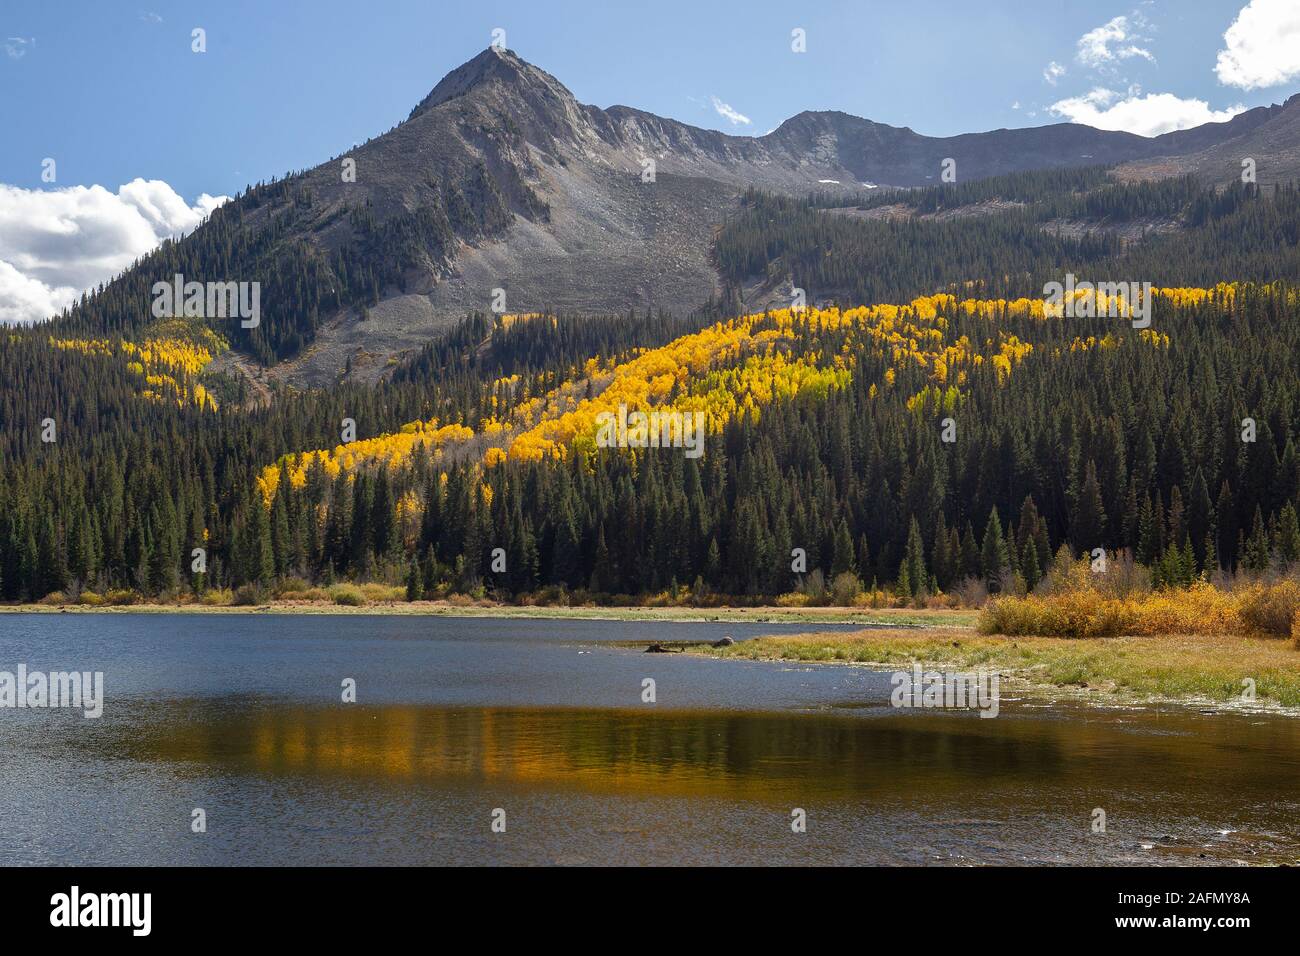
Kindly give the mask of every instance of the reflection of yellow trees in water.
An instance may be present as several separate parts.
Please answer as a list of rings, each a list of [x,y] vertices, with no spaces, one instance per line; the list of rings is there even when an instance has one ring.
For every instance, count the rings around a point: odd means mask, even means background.
[[[1107,790],[1130,793],[1138,780],[1161,780],[1161,800],[1193,808],[1225,788],[1266,801],[1300,788],[1300,766],[1288,758],[1300,748],[1300,723],[1172,711],[1156,715],[1062,708],[1053,720],[917,712],[879,716],[710,710],[603,710],[560,708],[326,707],[224,707],[211,719],[191,706],[125,731],[119,748],[138,759],[194,763],[258,775],[383,780],[399,784],[483,784],[496,787],[553,788],[604,794],[729,798],[792,806],[848,798],[899,805],[964,806],[1014,793],[1018,807],[1060,811],[1063,797]]]
[[[717,711],[655,711],[516,708],[344,707],[256,709],[207,722],[178,718],[137,739],[166,760],[229,763],[254,773],[377,777],[398,780],[458,779],[642,794],[722,796],[781,801],[796,795],[898,794],[959,792],[990,776],[1051,775],[1061,767],[1065,732],[1079,740],[1081,728],[971,719],[953,715],[853,716]],[[1005,724],[990,733],[988,724]]]

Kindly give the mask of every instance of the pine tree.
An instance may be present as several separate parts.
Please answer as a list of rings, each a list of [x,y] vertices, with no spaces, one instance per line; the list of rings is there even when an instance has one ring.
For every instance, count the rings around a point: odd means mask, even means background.
[[[423,581],[420,566],[413,556],[409,561],[406,582],[406,598],[408,602],[419,601],[423,595]]]
[[[286,576],[289,569],[289,554],[291,545],[286,500],[290,485],[286,481],[280,485],[272,503],[270,517],[271,545],[275,574],[280,577]]]
[[[1084,480],[1081,486],[1075,510],[1071,520],[1071,540],[1076,553],[1089,553],[1095,548],[1106,546],[1105,529],[1107,519],[1104,508],[1095,465],[1091,460],[1087,463]]]
[[[1003,573],[1009,570],[1007,551],[1001,525],[996,507],[990,513],[982,544],[980,564],[983,579],[990,592],[995,593],[1001,590]]]
[[[1300,559],[1300,523],[1297,519],[1297,512],[1295,506],[1289,502],[1282,509],[1278,523],[1277,546],[1278,558],[1284,568],[1288,567]]]
[[[909,583],[910,595],[920,595],[927,590],[929,578],[924,559],[924,546],[918,521],[914,516],[910,522],[907,542],[903,562],[903,573]]]
[[[950,536],[941,510],[937,515],[932,547],[931,567],[937,588],[944,592],[953,585],[954,575]]]
[[[981,556],[980,548],[976,541],[972,523],[968,520],[962,536],[960,552],[961,558],[961,573],[964,578],[980,578],[982,573]]]
[[[847,521],[841,517],[836,529],[833,545],[833,557],[831,570],[832,578],[846,572],[855,572],[855,558],[852,538],[849,532]]]
[[[1145,498],[1140,514],[1138,525],[1137,558],[1140,563],[1147,565],[1153,565],[1158,559],[1160,555],[1160,548],[1158,522],[1151,496],[1148,494]]]
[[[1257,575],[1262,574],[1268,570],[1270,563],[1269,542],[1263,519],[1261,507],[1257,505],[1255,511],[1251,534],[1245,545],[1243,563],[1247,571]]]
[[[388,556],[396,545],[394,502],[387,468],[380,468],[375,482],[374,495],[370,513],[370,521],[374,553],[381,561]]]
[[[605,529],[602,523],[598,529],[595,557],[590,584],[590,589],[598,593],[607,593],[611,590],[608,578],[609,562],[609,553],[605,538]]]
[[[576,522],[570,502],[566,499],[561,502],[554,525],[553,546],[550,564],[550,580],[552,584],[572,585],[576,579],[580,568],[579,541]]]
[[[1237,525],[1235,501],[1229,484],[1226,478],[1222,483],[1215,510],[1218,554],[1220,563],[1225,569],[1232,570],[1236,565],[1239,553],[1237,546],[1240,530]]]
[[[1037,548],[1034,541],[1031,537],[1025,543],[1022,553],[1021,567],[1020,569],[1027,591],[1033,591],[1041,579],[1041,573],[1038,561]]]
[[[1197,567],[1205,567],[1205,551],[1204,544],[1207,539],[1213,520],[1213,507],[1203,469],[1197,466],[1193,480],[1191,495],[1187,511],[1187,530],[1194,548]]]

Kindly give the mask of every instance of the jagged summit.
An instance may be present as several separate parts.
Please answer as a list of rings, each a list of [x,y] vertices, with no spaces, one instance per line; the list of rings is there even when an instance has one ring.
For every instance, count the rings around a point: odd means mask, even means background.
[[[285,360],[273,373],[301,385],[333,382],[346,365],[358,379],[382,376],[388,359],[423,344],[469,312],[486,309],[495,289],[505,290],[507,310],[623,314],[630,308],[686,313],[723,293],[711,239],[748,187],[796,195],[837,190],[853,196],[870,186],[915,187],[937,182],[944,159],[956,158],[961,181],[1027,170],[1129,162],[1149,164],[1132,175],[1165,176],[1188,170],[1239,176],[1242,156],[1257,158],[1262,181],[1282,178],[1300,155],[1300,100],[1249,111],[1231,120],[1151,138],[1069,124],[934,137],[834,110],[804,111],[761,137],[728,135],[627,106],[582,105],[558,79],[509,50],[489,47],[443,77],[403,123],[347,153],[356,175],[345,179],[336,160],[319,165],[234,202],[181,242],[187,250],[239,246],[241,275],[263,277],[265,302],[278,295],[284,306],[258,330],[252,352],[265,361]],[[118,280],[139,291],[140,302],[118,294],[131,313],[148,314],[147,291],[158,277],[142,266]],[[303,293],[304,274],[315,284]]]
[[[411,112],[411,118],[444,103],[486,87],[498,86],[512,89],[517,93],[531,89],[535,91],[543,90],[560,97],[572,100],[572,94],[554,77],[523,59],[508,49],[491,46],[447,74]]]

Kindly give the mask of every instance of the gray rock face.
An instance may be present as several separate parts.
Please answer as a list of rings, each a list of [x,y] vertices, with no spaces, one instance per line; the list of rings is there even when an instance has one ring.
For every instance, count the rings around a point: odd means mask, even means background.
[[[860,192],[864,183],[905,187],[937,182],[943,159],[954,157],[962,180],[1026,169],[1134,161],[1227,148],[1223,144],[1266,133],[1291,107],[1258,108],[1227,122],[1150,139],[1069,124],[938,138],[836,112],[802,112],[763,137],[733,137],[619,105],[606,109],[580,104],[558,79],[507,51],[488,49],[446,76],[400,125],[345,154],[356,163],[356,182],[343,182],[340,156],[293,178],[310,190],[311,202],[282,238],[309,243],[324,257],[358,238],[356,217],[361,211],[380,227],[424,214],[444,225],[442,235],[406,268],[400,285],[382,288],[379,305],[322,316],[315,343],[269,375],[300,385],[335,381],[350,357],[354,376],[372,379],[382,375],[392,357],[421,344],[471,310],[488,310],[496,288],[505,290],[507,312],[556,309],[600,315],[650,308],[687,313],[721,291],[711,255],[712,233],[748,186],[801,194],[816,189]],[[268,230],[279,212],[265,207],[246,216],[247,229]],[[645,181],[646,160],[654,163],[653,181]]]

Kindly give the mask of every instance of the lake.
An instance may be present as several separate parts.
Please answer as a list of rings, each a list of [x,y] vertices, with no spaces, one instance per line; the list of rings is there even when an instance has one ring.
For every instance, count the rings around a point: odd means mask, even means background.
[[[808,630],[809,626],[346,615],[172,614],[0,614],[0,671],[103,671],[105,708],[99,720],[70,709],[0,709],[0,864],[943,864],[1169,864],[1300,861],[1300,720],[1269,714],[1204,713],[1190,707],[1103,708],[1016,698],[1004,684],[999,717],[983,720],[975,712],[891,709],[889,674],[858,668],[707,659],[687,654],[645,654],[635,642],[732,638]],[[203,809],[207,832],[192,832],[194,810]],[[355,681],[356,703],[341,700],[346,679]],[[806,814],[806,832],[791,829],[795,809]],[[643,700],[644,679],[654,679],[654,703]],[[1092,830],[1097,809],[1105,811],[1105,833]]]

